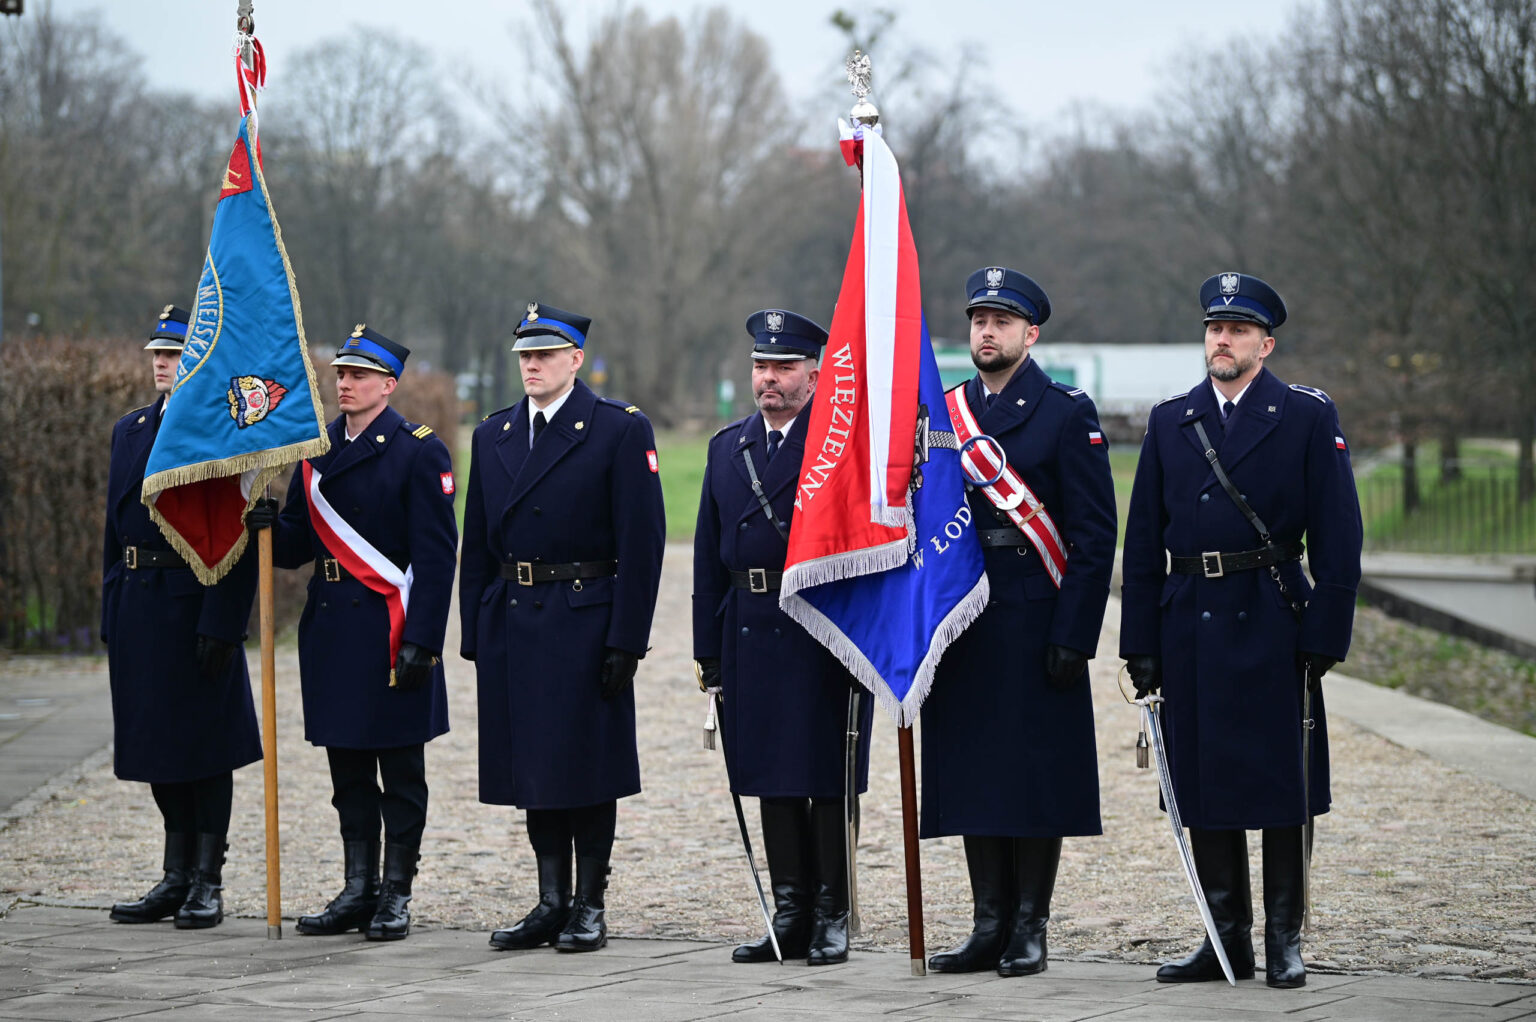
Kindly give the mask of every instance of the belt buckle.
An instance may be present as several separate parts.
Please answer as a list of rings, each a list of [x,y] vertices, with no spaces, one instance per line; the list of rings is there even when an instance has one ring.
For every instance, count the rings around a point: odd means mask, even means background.
[[[760,568],[748,568],[749,592],[761,594],[769,592],[766,577],[766,569]]]
[[[340,566],[338,560],[334,558],[324,558],[322,562],[323,574],[324,580],[328,582],[340,582],[342,579]]]
[[[137,562],[138,548],[135,546],[128,546],[124,548],[123,557],[125,567],[129,570],[136,570],[138,566]]]
[[[1218,551],[1207,551],[1200,554],[1203,575],[1207,578],[1218,578],[1223,577],[1225,573],[1222,561],[1222,554]]]
[[[531,587],[534,583],[532,572],[532,562],[516,562],[516,580],[519,585]]]

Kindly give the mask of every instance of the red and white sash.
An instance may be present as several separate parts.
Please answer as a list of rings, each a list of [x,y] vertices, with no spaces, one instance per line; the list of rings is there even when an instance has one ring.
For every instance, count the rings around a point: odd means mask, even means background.
[[[371,590],[381,594],[385,599],[390,621],[389,646],[389,661],[392,669],[401,644],[414,572],[409,566],[403,571],[365,539],[333,508],[320,491],[322,476],[307,459],[301,467],[311,510],[310,521],[325,547],[346,570]]]
[[[1001,477],[996,484],[980,488],[993,505],[1004,511],[1038,551],[1054,584],[1059,588],[1066,568],[1066,546],[1044,505],[1006,460],[1000,460],[996,449],[988,443],[975,443],[961,454],[962,465],[972,481],[993,478],[1001,468]],[[946,401],[957,438],[961,446],[982,432],[963,394],[964,384],[946,392]]]

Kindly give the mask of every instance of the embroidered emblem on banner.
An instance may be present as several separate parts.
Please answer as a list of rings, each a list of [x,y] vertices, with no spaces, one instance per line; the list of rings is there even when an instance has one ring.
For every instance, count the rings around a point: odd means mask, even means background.
[[[246,375],[232,378],[227,393],[230,413],[238,428],[242,429],[262,421],[282,400],[289,390],[275,380]]]

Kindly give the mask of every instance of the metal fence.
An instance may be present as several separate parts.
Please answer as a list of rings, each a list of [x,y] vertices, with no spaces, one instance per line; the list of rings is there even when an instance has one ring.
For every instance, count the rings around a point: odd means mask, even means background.
[[[1400,464],[1381,466],[1357,482],[1365,528],[1366,550],[1458,554],[1536,554],[1536,500],[1519,501],[1513,466],[1506,463],[1495,465],[1463,464],[1456,479],[1441,479],[1437,470],[1420,473],[1418,506],[1408,510]]]

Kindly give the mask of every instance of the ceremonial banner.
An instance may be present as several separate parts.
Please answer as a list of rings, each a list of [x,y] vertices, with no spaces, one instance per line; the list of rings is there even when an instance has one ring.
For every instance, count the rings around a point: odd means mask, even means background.
[[[863,197],[811,412],[781,592],[781,607],[837,656],[903,727],[914,722],[945,648],[983,611],[989,592],[953,432],[922,309],[918,264],[895,158],[876,130],[843,126],[842,146],[850,165],[862,157]]]
[[[324,453],[329,446],[303,331],[299,297],[263,176],[252,93],[258,76],[249,65],[242,76],[242,122],[221,185],[207,253],[173,389],[146,468],[142,499],[167,539],[206,585],[219,580],[242,555],[247,538],[242,516],[267,482],[289,464]]]

